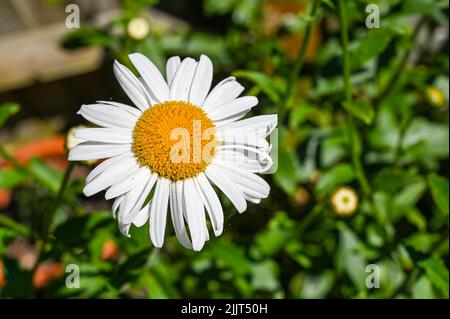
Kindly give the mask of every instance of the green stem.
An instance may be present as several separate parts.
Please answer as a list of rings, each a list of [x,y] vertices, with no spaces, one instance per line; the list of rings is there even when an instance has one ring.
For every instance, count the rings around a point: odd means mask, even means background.
[[[53,203],[52,208],[49,213],[47,216],[46,214],[44,226],[46,236],[48,236],[49,228],[50,230],[51,223],[56,212],[59,207],[64,196],[65,191],[67,187],[69,184],[70,177],[72,173],[75,166],[74,162],[69,162],[68,166],[64,174],[63,179],[60,186],[56,197]]]
[[[342,46],[344,86],[345,98],[347,102],[351,102],[352,98],[352,88],[350,79],[351,77],[351,70],[348,46],[348,24],[346,12],[346,4],[345,0],[339,0],[339,11],[341,23],[341,36]],[[356,176],[361,187],[365,195],[370,196],[371,192],[371,188],[367,178],[364,172],[360,157],[359,151],[356,146],[357,141],[356,136],[357,128],[354,122],[352,115],[348,113],[347,116],[347,122],[352,163],[356,172]]]
[[[323,202],[318,202],[312,209],[308,214],[304,217],[299,225],[297,233],[298,235],[302,235],[307,229],[309,226],[314,220],[323,210],[325,205],[324,206]]]
[[[38,256],[32,270],[33,275],[34,274],[38,266],[42,260],[42,256],[44,251],[45,251],[45,247],[48,241],[51,224],[54,216],[61,202],[64,197],[65,190],[69,184],[70,177],[72,173],[75,166],[74,162],[69,162],[68,166],[65,172],[56,197],[53,203],[52,208],[49,212],[49,214],[45,215],[44,226],[44,237],[36,242],[37,252]]]
[[[25,172],[28,172],[28,169],[18,161],[1,145],[0,146],[0,157],[2,157],[8,162],[16,168]]]
[[[28,228],[18,223],[7,216],[1,213],[0,214],[0,225],[2,225],[26,237],[29,236],[30,232]]]
[[[385,99],[392,91],[395,88],[398,81],[406,66],[408,61],[415,42],[420,30],[425,24],[427,20],[426,18],[422,18],[416,26],[414,30],[412,35],[410,44],[401,57],[399,62],[396,68],[392,73],[392,77],[388,80],[386,84],[380,92],[375,100],[375,105],[379,105],[381,101]]]
[[[280,121],[282,121],[289,106],[292,98],[299,75],[303,66],[306,53],[309,43],[311,36],[314,23],[316,16],[317,10],[319,6],[320,0],[314,0],[309,15],[311,18],[307,23],[301,48],[297,57],[296,61],[290,74],[289,78],[285,92],[284,100],[284,104],[281,105],[280,112]]]

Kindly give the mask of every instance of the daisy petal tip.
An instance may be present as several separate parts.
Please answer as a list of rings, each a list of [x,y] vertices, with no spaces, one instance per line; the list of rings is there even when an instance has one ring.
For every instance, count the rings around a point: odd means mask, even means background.
[[[110,194],[108,190],[105,194],[105,198],[106,200],[110,200],[114,198],[114,197],[111,193]]]
[[[193,245],[192,249],[197,252],[201,251],[203,248],[205,243],[203,241],[202,243],[198,243]]]
[[[212,65],[212,60],[205,54],[201,54],[200,56],[200,60],[204,60],[208,62],[207,63]]]
[[[83,194],[87,197],[89,197],[93,195],[92,191],[88,188],[84,187],[83,190]]]
[[[160,249],[161,247],[162,249],[163,244],[164,243],[155,239],[151,238],[152,246],[153,244],[154,248]]]
[[[223,229],[216,229],[218,230],[214,229],[214,233],[215,237],[218,237],[223,233]]]
[[[247,209],[247,204],[243,205],[245,206],[239,208],[238,211],[240,214],[244,213]]]
[[[74,150],[76,149],[76,146],[72,147],[69,151],[68,156],[68,161],[76,161],[80,160],[76,157],[76,154],[74,154]]]

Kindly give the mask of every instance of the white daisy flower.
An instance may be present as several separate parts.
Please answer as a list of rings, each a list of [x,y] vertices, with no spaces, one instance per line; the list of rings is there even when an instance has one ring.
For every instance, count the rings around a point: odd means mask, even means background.
[[[104,190],[106,199],[115,199],[112,207],[113,215],[117,217],[120,231],[128,237],[131,223],[140,228],[149,220],[150,238],[155,247],[163,247],[167,216],[169,210],[176,236],[184,247],[200,251],[209,237],[206,214],[210,220],[214,234],[218,236],[222,233],[224,218],[222,207],[213,185],[225,194],[240,213],[246,210],[248,201],[256,203],[269,195],[270,187],[262,178],[255,174],[267,171],[273,164],[269,154],[271,146],[265,139],[277,125],[277,115],[263,115],[241,120],[258,102],[256,97],[248,96],[238,97],[245,90],[232,76],[218,83],[210,92],[213,74],[213,66],[211,60],[203,54],[197,62],[191,58],[172,57],[167,62],[165,79],[155,65],[141,53],[135,53],[128,56],[142,78],[138,78],[127,68],[116,61],[114,65],[114,72],[121,86],[137,108],[120,103],[100,101],[96,104],[83,105],[79,112],[85,119],[101,127],[79,129],[75,136],[86,141],[70,149],[69,160],[76,161],[106,159],[87,176],[83,194],[90,196]],[[183,140],[187,133],[188,140]]]

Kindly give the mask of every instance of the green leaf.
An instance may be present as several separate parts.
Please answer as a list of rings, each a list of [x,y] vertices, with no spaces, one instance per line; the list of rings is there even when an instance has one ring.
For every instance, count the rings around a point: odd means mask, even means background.
[[[138,276],[140,271],[148,261],[151,251],[150,247],[145,247],[132,255],[128,257],[124,263],[117,268],[115,273],[111,281],[114,286],[118,287],[122,286],[125,282],[133,282],[136,277]]]
[[[367,125],[371,124],[373,120],[375,115],[374,110],[372,105],[365,101],[345,101],[343,104],[344,108],[352,115],[357,118],[363,121]]]
[[[224,0],[220,1],[212,0],[205,0],[203,3],[204,10],[206,14],[213,15],[211,14],[223,15],[228,13],[233,10],[235,6],[237,1],[235,0]]]
[[[437,160],[448,158],[449,154],[449,133],[448,124],[433,122],[427,119],[420,117],[414,118],[404,135],[403,143],[402,147],[406,155],[408,160],[420,162],[422,163],[431,169],[436,170],[438,165]]]
[[[301,298],[311,299],[324,298],[329,292],[332,288],[334,279],[333,272],[329,270],[323,272],[318,274],[307,274],[303,280],[301,291]]]
[[[107,213],[94,212],[86,216],[74,217],[68,220],[64,223],[57,227],[54,233],[55,238],[57,239],[58,243],[65,245],[72,248],[80,245],[84,245],[85,242],[92,239],[93,231],[103,226],[111,223],[111,216]]]
[[[5,227],[1,227],[0,230],[0,256],[3,256],[7,251],[9,247],[9,244],[16,238],[17,234],[15,231]],[[2,224],[0,220],[0,225],[4,226],[3,225],[3,222]]]
[[[351,65],[353,70],[357,69],[361,67],[367,62],[374,58],[379,56],[387,47],[391,41],[393,37],[394,33],[388,28],[375,28],[370,30],[367,34],[358,44],[351,52]]]
[[[272,291],[276,290],[279,286],[279,280],[277,279],[279,270],[278,268],[278,264],[269,259],[262,262],[252,265],[251,271],[252,275],[252,287],[257,290],[261,290]]]
[[[259,251],[266,256],[270,256],[274,254],[280,250],[285,246],[289,239],[293,237],[295,226],[295,222],[289,218],[285,212],[277,212],[273,218],[270,221],[266,230],[257,235],[255,240]]]
[[[26,299],[33,298],[34,294],[34,291],[32,283],[32,279],[33,275],[31,271],[25,270],[19,265],[17,261],[10,259],[5,258],[4,261],[4,270],[8,275],[6,285],[2,290],[2,295],[7,296],[10,298]]]
[[[267,95],[270,100],[275,103],[279,103],[281,99],[281,91],[279,87],[275,81],[270,77],[260,72],[243,70],[239,70],[234,72],[233,71],[233,75],[237,77],[246,79],[254,83],[261,89],[263,93]]]
[[[61,181],[62,181],[62,177],[61,173],[57,171],[39,159],[32,159],[28,165],[29,170],[34,179],[40,184],[52,192],[57,193],[59,189]]]
[[[397,220],[406,214],[409,209],[413,208],[423,195],[427,187],[427,186],[424,180],[420,180],[420,181],[413,183],[404,187],[401,191],[397,192],[395,197],[393,201],[393,209],[394,211],[392,215],[392,220]]]
[[[235,244],[229,239],[223,236],[214,242],[214,245],[210,245],[207,250],[206,248],[202,253],[202,257],[210,258],[216,260],[217,262],[230,269],[237,275],[243,274],[247,274],[251,268],[251,264],[246,255],[242,247]]]
[[[354,171],[353,167],[349,164],[341,164],[332,168],[323,174],[320,178],[316,186],[316,192],[328,192],[333,190],[337,186],[342,184],[346,184],[352,181],[355,177]]]
[[[294,129],[298,128],[300,125],[304,123],[313,112],[315,107],[305,104],[301,105],[298,106],[293,109],[292,108],[289,118],[289,128]]]
[[[25,173],[19,170],[15,169],[3,169],[5,170],[0,170],[0,189],[4,188],[12,188],[18,185],[23,182],[23,181],[26,177]]]
[[[280,147],[278,154],[278,163],[277,170],[274,176],[275,183],[288,194],[293,194],[296,189],[298,181],[298,177],[297,173],[299,170],[299,165],[298,160],[295,153],[292,149],[287,149]]]
[[[428,183],[430,187],[433,199],[437,206],[444,214],[449,215],[449,184],[447,179],[436,174],[433,173],[428,175]]]
[[[70,33],[63,39],[61,44],[63,48],[68,49],[76,49],[84,47],[97,46],[103,47],[106,46],[111,46],[117,41],[116,38],[110,35],[104,31],[91,27],[84,27]]]
[[[16,103],[5,103],[0,106],[0,127],[2,127],[4,123],[8,120],[8,118],[20,111],[20,106]]]
[[[412,288],[412,297],[415,299],[431,299],[435,298],[434,295],[431,283],[430,282],[426,276],[421,276],[420,279],[415,282]]]
[[[425,260],[419,263],[419,266],[424,270],[427,277],[434,286],[441,291],[445,298],[449,298],[449,272],[442,260],[435,257],[430,258]]]
[[[368,264],[366,259],[361,252],[362,245],[357,236],[345,225],[341,224],[339,227],[339,244],[337,254],[336,253],[338,271],[341,272],[345,271],[353,283],[359,290],[366,290],[365,282],[367,274],[365,270]]]

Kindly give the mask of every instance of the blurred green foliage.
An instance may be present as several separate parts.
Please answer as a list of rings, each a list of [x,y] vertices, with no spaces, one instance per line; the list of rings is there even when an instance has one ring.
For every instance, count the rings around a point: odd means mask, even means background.
[[[102,46],[131,68],[126,54],[136,51],[146,54],[162,69],[168,56],[208,54],[214,62],[217,79],[231,73],[247,85],[249,94],[259,95],[260,103],[254,114],[279,112],[278,171],[266,177],[272,187],[270,197],[238,217],[229,202],[223,198],[226,217],[223,236],[208,241],[203,251],[195,253],[182,248],[173,235],[167,237],[163,250],[151,250],[147,227],[131,229],[131,239],[121,236],[109,212],[86,209],[89,201],[81,195],[82,180],[71,180],[62,194],[58,193],[64,177],[42,161],[34,160],[26,165],[0,170],[0,188],[14,189],[17,216],[13,219],[0,215],[0,257],[3,261],[7,284],[0,292],[0,297],[163,298],[194,297],[231,298],[235,297],[282,298],[448,298],[448,229],[449,215],[448,173],[449,157],[448,105],[448,44],[436,50],[428,40],[443,27],[448,28],[448,1],[432,0],[325,1],[203,0],[203,14],[213,21],[218,15],[227,20],[226,29],[208,32],[208,26],[167,31],[150,20],[151,30],[145,40],[134,40],[127,32],[128,21],[156,2],[146,0],[121,1],[122,15],[103,29],[85,27],[70,34],[62,43],[68,50],[83,46]],[[16,261],[6,256],[6,247],[19,235],[40,246],[40,260],[58,260],[64,265],[75,264],[80,266],[81,280],[79,289],[67,289],[63,275],[41,291],[32,287],[32,271],[22,269]],[[351,186],[360,200],[358,208],[350,217],[339,217],[329,201],[340,186]],[[310,42],[318,42],[311,57],[300,49],[296,59],[291,59],[282,39],[306,34],[309,28],[312,32]],[[369,29],[365,27],[366,5],[375,2],[381,9],[381,28]],[[366,282],[370,264],[377,265],[381,275],[379,288],[368,289]],[[19,109],[14,103],[0,107],[0,126]],[[115,259],[102,258],[107,241],[113,241],[118,251]],[[280,16],[276,30],[267,30],[274,16]],[[348,26],[349,48],[344,47],[346,33],[343,24]],[[49,214],[53,217],[48,228],[42,224]],[[59,195],[62,199],[57,207],[51,207]],[[300,48],[308,44],[299,37]],[[431,87],[438,98],[429,95]],[[2,157],[9,158],[2,147]],[[349,73],[345,76],[346,58]],[[286,13],[286,7],[295,11]]]

